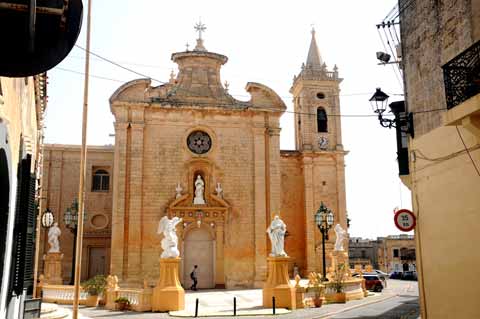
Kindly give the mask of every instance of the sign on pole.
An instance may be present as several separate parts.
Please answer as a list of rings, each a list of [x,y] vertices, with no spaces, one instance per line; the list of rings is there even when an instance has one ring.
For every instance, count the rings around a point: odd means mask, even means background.
[[[414,229],[416,224],[416,218],[414,214],[409,210],[405,209],[401,209],[397,211],[396,211],[394,216],[394,220],[395,224],[399,230],[406,232],[410,231]]]

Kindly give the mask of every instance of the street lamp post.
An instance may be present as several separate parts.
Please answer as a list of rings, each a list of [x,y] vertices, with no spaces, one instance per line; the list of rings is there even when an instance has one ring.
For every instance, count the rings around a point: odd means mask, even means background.
[[[71,206],[67,208],[64,214],[64,223],[67,228],[71,231],[74,237],[73,245],[72,266],[70,283],[68,284],[73,285],[74,283],[75,266],[76,260],[76,250],[77,236],[78,214],[78,203],[77,199],[74,199]],[[84,221],[86,218],[86,214],[84,214]]]
[[[315,222],[320,231],[322,235],[322,256],[323,266],[322,281],[329,281],[326,277],[326,267],[325,244],[325,240],[328,240],[328,230],[333,226],[334,220],[333,212],[325,206],[322,201],[320,207],[315,215]]]

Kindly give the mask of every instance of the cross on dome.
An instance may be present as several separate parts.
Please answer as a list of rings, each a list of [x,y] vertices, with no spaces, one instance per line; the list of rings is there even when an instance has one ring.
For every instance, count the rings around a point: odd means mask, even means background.
[[[202,31],[203,33],[206,29],[206,28],[205,24],[202,23],[200,19],[199,18],[199,22],[195,24],[194,28],[199,34],[199,35],[198,39],[202,39]]]
[[[194,29],[199,33],[198,36],[197,43],[194,49],[194,51],[207,51],[203,44],[202,33],[203,32],[207,29],[206,28],[205,24],[202,23],[200,19],[199,18],[199,22],[195,24]]]

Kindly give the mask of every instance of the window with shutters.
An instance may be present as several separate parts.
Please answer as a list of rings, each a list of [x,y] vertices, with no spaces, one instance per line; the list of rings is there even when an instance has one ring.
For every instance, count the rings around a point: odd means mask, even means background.
[[[94,167],[94,172],[92,178],[92,192],[97,192],[108,191],[109,189],[109,172],[104,169],[95,169]]]
[[[9,176],[9,172],[6,151],[2,148],[0,148],[0,210],[0,276],[0,287],[2,286],[3,278],[3,274],[5,255],[6,243],[7,229],[8,225],[9,205],[10,187]]]
[[[16,207],[13,236],[12,259],[10,286],[10,291],[17,295],[21,295],[25,289],[28,295],[32,295],[33,291],[35,240],[35,218],[36,214],[35,201],[35,174],[30,174],[31,162],[31,155],[29,155],[19,163],[18,176],[18,182],[16,202]]]

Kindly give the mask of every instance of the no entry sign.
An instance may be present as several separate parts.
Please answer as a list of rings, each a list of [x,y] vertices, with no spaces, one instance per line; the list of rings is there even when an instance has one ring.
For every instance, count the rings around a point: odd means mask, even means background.
[[[410,231],[414,229],[416,224],[416,218],[413,213],[409,210],[405,209],[397,210],[394,216],[394,220],[395,224],[399,230],[406,232]]]

